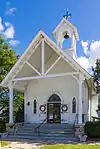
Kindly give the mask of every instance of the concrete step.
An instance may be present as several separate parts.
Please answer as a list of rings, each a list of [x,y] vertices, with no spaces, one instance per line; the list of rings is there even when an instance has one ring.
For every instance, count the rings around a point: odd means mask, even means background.
[[[67,124],[43,124],[39,129],[39,136],[48,137],[64,137],[69,138],[74,137],[73,125]],[[15,135],[17,136],[27,136],[25,137],[29,136],[32,137],[36,136],[37,138],[37,132],[36,134],[35,129],[38,125],[39,127],[39,124],[24,124],[22,127],[18,128],[18,129]],[[13,133],[8,134],[10,135],[14,135]]]
[[[69,134],[49,134],[43,133],[39,133],[39,136],[47,137],[45,136],[50,137],[62,137],[69,138],[70,136],[70,138],[75,136],[73,134],[67,135]]]
[[[70,137],[68,136],[73,137],[74,135],[74,133],[72,132],[68,133],[62,132],[48,132],[50,133],[46,132],[39,132],[39,136],[49,136],[53,137],[52,136],[59,137],[63,136],[61,137]],[[37,136],[37,133],[32,132],[34,133],[30,132],[19,132],[19,130],[16,134],[16,135],[25,136]],[[11,135],[11,134],[10,133],[10,135]]]
[[[39,131],[40,132],[61,132],[59,131],[67,132],[73,132],[73,129],[60,129],[62,128],[58,129],[59,128],[55,129],[51,128],[53,129],[50,128],[46,129],[48,128],[42,129],[40,126]],[[18,131],[23,132],[23,131],[28,132],[35,132],[35,128],[30,129],[32,128],[19,128]]]
[[[38,141],[42,140],[46,140],[45,141],[51,140],[52,141],[53,140],[54,141],[58,140],[62,142],[62,141],[66,141],[64,142],[69,141],[78,141],[78,139],[74,137],[69,137],[71,136],[67,137],[61,137],[47,136],[26,136],[14,135],[10,135],[6,138],[11,139],[18,139],[16,138],[21,139],[25,139],[36,140],[40,140]]]
[[[42,123],[41,128],[70,128],[68,129],[73,128],[73,125],[71,124],[43,124]],[[22,127],[27,128],[35,128],[39,126],[41,124],[24,124],[24,126]]]

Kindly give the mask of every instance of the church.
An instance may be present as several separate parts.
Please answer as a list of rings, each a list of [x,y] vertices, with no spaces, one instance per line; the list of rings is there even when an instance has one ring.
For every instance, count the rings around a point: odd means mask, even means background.
[[[61,21],[55,28],[52,33],[54,40],[51,40],[41,29],[36,36],[11,70],[2,82],[1,86],[9,88],[9,123],[12,124],[14,123],[13,112],[13,90],[17,90],[24,93],[24,123],[40,124],[41,123],[63,123],[74,124],[76,118],[77,116],[77,124],[82,124],[90,120],[92,116],[97,116],[96,110],[98,102],[97,100],[97,96],[91,84],[91,75],[82,67],[77,63],[77,52],[76,48],[77,40],[79,40],[79,37],[77,29],[72,23],[70,23],[66,17],[63,17]]]

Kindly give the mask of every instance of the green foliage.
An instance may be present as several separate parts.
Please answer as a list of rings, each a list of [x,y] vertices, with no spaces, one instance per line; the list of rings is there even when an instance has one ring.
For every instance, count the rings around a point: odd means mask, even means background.
[[[88,136],[89,137],[93,137],[97,138],[100,137],[100,121],[95,121],[97,122],[87,122],[85,125],[85,132]]]
[[[93,73],[94,78],[94,82],[95,81],[97,85],[96,90],[97,93],[100,93],[100,82],[99,84],[100,80],[99,82],[100,76],[100,59],[97,59],[96,64],[96,66],[94,70],[93,68],[94,75]]]
[[[0,84],[1,82],[5,77],[16,62],[19,57],[19,55],[16,55],[16,52],[14,50],[13,51],[11,47],[1,35],[0,38]],[[0,117],[2,117],[7,123],[9,120],[9,92],[8,88],[0,88],[0,111],[2,111],[2,114],[1,112]],[[17,111],[19,114],[19,107],[21,112],[21,109],[23,112],[22,104],[23,106],[23,93],[22,93],[15,91],[14,92],[14,98],[13,96],[14,102],[14,117],[15,119],[17,115]]]
[[[1,82],[10,70],[15,63],[16,63],[17,59],[15,51],[11,49],[11,47],[5,40],[1,35],[0,37],[0,82]]]
[[[2,133],[6,132],[6,124],[4,120],[0,119],[0,133]]]
[[[1,147],[2,147],[6,146],[10,144],[10,142],[6,141],[0,141],[1,145]]]
[[[52,145],[46,145],[40,148],[41,149],[100,149],[100,145],[97,145],[95,144],[96,145],[92,144],[94,145],[86,144],[73,144],[75,145],[69,144],[54,144]]]
[[[100,111],[100,104],[98,104],[98,107],[97,111]]]

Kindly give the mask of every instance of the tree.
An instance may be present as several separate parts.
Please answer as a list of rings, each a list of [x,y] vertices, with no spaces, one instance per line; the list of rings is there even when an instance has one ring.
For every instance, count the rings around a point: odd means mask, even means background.
[[[95,70],[94,68],[93,70],[94,74],[93,72],[94,81],[96,85],[95,84],[96,90],[97,91],[95,92],[100,93],[100,59],[97,59],[96,64]]]
[[[11,47],[4,38],[3,36],[0,36],[0,84],[1,82],[5,77],[10,70],[16,62],[17,61],[19,56],[15,54],[17,53],[14,50],[13,51]],[[9,119],[9,92],[8,88],[3,88],[5,87],[1,88],[0,86],[0,111],[2,111],[0,115],[0,116],[4,118],[7,123]],[[14,91],[14,116],[16,119],[17,115],[17,114],[19,110],[18,108],[23,107],[22,104],[23,106],[23,94],[19,92]]]

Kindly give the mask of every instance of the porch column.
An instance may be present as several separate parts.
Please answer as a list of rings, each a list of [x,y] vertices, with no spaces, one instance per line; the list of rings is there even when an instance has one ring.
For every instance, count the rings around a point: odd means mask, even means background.
[[[79,108],[79,112],[78,123],[81,124],[82,124],[82,81],[83,83],[81,74],[79,74],[79,106],[78,104]]]
[[[12,124],[14,123],[13,118],[13,88],[12,83],[10,83],[9,88],[9,123]]]

